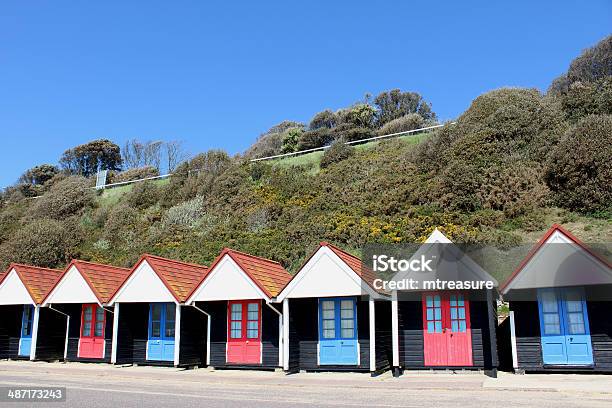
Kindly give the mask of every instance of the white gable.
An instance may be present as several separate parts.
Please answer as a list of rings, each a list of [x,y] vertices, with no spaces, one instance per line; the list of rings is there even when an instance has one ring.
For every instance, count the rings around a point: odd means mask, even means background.
[[[238,265],[229,255],[225,255],[214,267],[206,278],[186,303],[190,304],[197,301],[236,300],[255,299],[264,299],[269,300],[263,292]]]
[[[451,241],[440,231],[436,228],[432,233],[427,239],[424,243],[450,243],[453,241]]]
[[[89,285],[75,266],[72,266],[52,291],[44,302],[43,307],[49,304],[70,303],[99,303],[99,301]]]
[[[153,270],[145,259],[132,274],[109,303],[111,305],[117,302],[123,303],[150,302],[176,302],[175,298],[157,274]]]
[[[8,274],[0,286],[0,305],[34,304],[34,301],[14,269],[12,269]]]
[[[329,297],[342,296],[358,296],[368,294],[379,296],[358,275],[331,250],[327,246],[322,246],[310,259],[303,267],[278,297],[278,301],[289,298]]]
[[[612,284],[612,270],[600,260],[595,257],[560,231],[556,230],[537,251],[511,282],[504,290],[504,294],[513,289],[527,289],[570,286],[603,285]]]

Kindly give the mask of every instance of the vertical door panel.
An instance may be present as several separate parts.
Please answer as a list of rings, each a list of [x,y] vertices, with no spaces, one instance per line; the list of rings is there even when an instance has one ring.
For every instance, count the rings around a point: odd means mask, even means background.
[[[448,366],[473,366],[469,303],[461,293],[450,293],[448,297],[449,320],[450,324],[447,328],[446,332],[448,343]]]
[[[448,366],[448,343],[446,339],[445,328],[445,321],[443,311],[443,299],[441,294],[437,293],[424,294],[422,303],[423,311],[424,364],[427,366]]]
[[[32,331],[34,308],[32,305],[24,305],[22,316],[22,324],[21,329],[18,356],[29,357],[31,353],[32,337]]]
[[[103,358],[105,342],[104,338],[105,318],[105,312],[103,308],[96,304],[86,304],[82,306],[81,323],[81,331],[79,341],[78,357],[83,358]]]
[[[543,359],[543,363],[552,365],[561,364],[567,364],[567,356],[562,307],[562,302],[557,293],[554,289],[538,290],[538,304],[540,316],[541,340]]]
[[[566,329],[566,346],[569,365],[588,365],[593,364],[593,355],[587,308],[583,290],[575,288],[564,290],[564,301],[563,308],[565,316],[564,320]]]

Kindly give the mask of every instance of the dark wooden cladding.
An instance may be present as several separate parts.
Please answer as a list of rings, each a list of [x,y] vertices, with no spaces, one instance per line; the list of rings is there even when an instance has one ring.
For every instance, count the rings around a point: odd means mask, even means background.
[[[46,307],[41,307],[39,312],[38,331],[36,346],[36,352],[35,359],[48,361],[57,360],[63,360],[65,347],[67,317],[56,311]]]
[[[193,307],[189,306],[181,306],[181,321],[179,359],[179,365],[204,365],[206,361],[206,347],[207,325],[207,316]]]
[[[0,314],[2,317],[0,320],[0,359],[14,359],[18,358],[18,351],[21,327],[23,309],[23,305],[7,305],[5,306],[0,306]]]
[[[498,365],[496,331],[496,304],[492,291],[489,295],[484,291],[467,297],[470,302],[470,312],[473,366],[463,368],[483,369],[488,370],[496,369]],[[409,300],[398,300],[398,321],[399,353],[400,365],[406,369],[443,369],[451,367],[437,366],[424,366],[423,315],[421,299],[420,295],[410,297]]]
[[[119,307],[119,314],[117,344],[117,364],[146,364],[146,347],[148,335],[148,327],[149,303],[122,303]]]
[[[376,367],[377,370],[385,369],[390,367],[392,363],[392,332],[390,315],[391,317],[391,303],[387,301],[375,301],[375,345]]]
[[[212,301],[210,302],[197,302],[196,305],[207,313],[211,315],[210,358],[210,365],[219,368],[224,368],[239,367],[234,364],[228,364],[226,359],[227,335],[227,309],[228,301]],[[267,368],[271,369],[280,367],[282,363],[279,360],[279,315],[262,301],[261,305],[262,321],[262,364],[252,364],[240,365],[240,367]],[[282,313],[280,305],[270,305],[277,310]]]

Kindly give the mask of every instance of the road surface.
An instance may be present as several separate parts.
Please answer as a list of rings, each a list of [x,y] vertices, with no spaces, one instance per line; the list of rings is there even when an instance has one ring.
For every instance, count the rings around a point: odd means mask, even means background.
[[[89,408],[108,407],[235,407],[239,408],[262,407],[425,407],[496,407],[501,406],[550,408],[567,407],[612,407],[612,376],[547,376],[502,374],[497,380],[473,373],[411,373],[396,380],[387,373],[375,378],[360,374],[332,373],[304,373],[287,376],[280,372],[187,370],[149,367],[119,367],[97,364],[20,362],[2,361],[0,365],[0,387],[66,387],[66,401],[40,403],[0,402],[1,407],[49,406],[54,407],[85,407]]]

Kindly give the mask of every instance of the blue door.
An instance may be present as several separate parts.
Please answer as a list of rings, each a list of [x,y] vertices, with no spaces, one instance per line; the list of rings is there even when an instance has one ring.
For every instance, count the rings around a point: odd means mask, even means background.
[[[149,327],[147,347],[147,359],[154,361],[174,361],[175,337],[175,311],[176,305],[173,303],[151,303],[149,314]]]
[[[32,305],[24,305],[22,316],[22,323],[20,337],[19,348],[18,352],[19,356],[29,357],[31,353],[32,335],[33,320],[34,308]]]
[[[566,289],[543,289],[538,291],[538,299],[540,318],[541,338],[543,361],[545,365],[593,365],[593,356],[587,308],[583,290],[579,288],[568,288]]]
[[[320,365],[358,365],[358,343],[357,336],[356,303],[355,299],[348,298],[319,299],[319,361]]]

